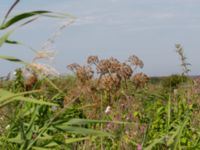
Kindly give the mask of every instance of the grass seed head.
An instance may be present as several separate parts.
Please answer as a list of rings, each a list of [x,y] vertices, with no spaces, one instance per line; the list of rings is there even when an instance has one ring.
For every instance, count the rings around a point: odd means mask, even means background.
[[[36,51],[35,54],[35,56],[33,60],[36,61],[34,60],[43,59],[50,59],[50,60],[54,58],[55,56],[55,51],[51,50],[39,50],[41,51]]]
[[[58,71],[54,68],[45,64],[33,63],[30,64],[26,67],[32,70],[32,71],[40,75],[48,76],[51,75],[55,76],[59,75]]]

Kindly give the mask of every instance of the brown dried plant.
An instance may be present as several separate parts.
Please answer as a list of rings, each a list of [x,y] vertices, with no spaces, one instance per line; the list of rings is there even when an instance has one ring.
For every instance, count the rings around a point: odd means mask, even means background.
[[[149,80],[149,78],[146,74],[142,73],[138,73],[134,75],[131,80],[134,84],[136,87],[136,89],[140,87],[144,87],[145,85]]]
[[[135,55],[133,55],[129,57],[128,60],[129,63],[134,66],[137,67],[143,68],[144,65],[142,60],[140,59],[138,59],[140,58]]]
[[[68,68],[69,69],[75,73],[77,78],[81,83],[85,84],[85,83],[93,78],[94,72],[90,66],[81,66],[75,63],[73,64],[71,64],[67,66]]]
[[[106,59],[101,59],[100,60],[98,56],[89,56],[87,59],[87,64],[96,66],[96,72],[98,81],[97,83],[100,87],[100,88],[105,90],[108,91],[114,91],[118,90],[121,86],[122,81],[126,81],[125,82],[127,88],[127,80],[129,80],[133,74],[135,70],[137,67],[141,68],[144,66],[143,61],[136,56],[134,55],[133,55],[128,58],[128,63],[124,62],[121,62],[117,59],[113,57]],[[91,66],[82,66],[78,64],[75,63],[73,64],[68,65],[68,69],[69,69],[76,74],[78,80],[84,83],[89,80],[93,79],[94,71],[93,71]],[[137,85],[138,86],[142,84],[142,81],[144,81],[146,76],[142,74],[141,74],[134,77],[134,81]]]
[[[89,56],[87,60],[87,63],[91,65],[91,64],[95,64],[95,66],[98,62],[99,64],[99,60],[98,56]]]
[[[120,88],[120,86],[121,78],[115,73],[111,73],[113,74],[107,74],[103,75],[100,81],[100,86],[103,90],[110,91],[108,92],[114,91]]]

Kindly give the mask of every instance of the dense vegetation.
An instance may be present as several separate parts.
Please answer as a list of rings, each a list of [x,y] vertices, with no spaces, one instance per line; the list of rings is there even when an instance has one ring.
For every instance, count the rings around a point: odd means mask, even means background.
[[[22,68],[16,70],[14,76],[10,79],[4,79],[0,81],[0,149],[4,150],[45,150],[92,149],[109,149],[130,150],[134,149],[141,150],[168,150],[187,149],[196,150],[200,149],[200,79],[188,78],[189,66],[183,53],[183,49],[180,45],[176,45],[177,51],[181,59],[181,64],[184,72],[180,75],[173,75],[162,79],[149,77],[145,74],[138,71],[144,67],[143,61],[139,57],[132,55],[122,63],[114,57],[101,59],[96,56],[89,56],[86,63],[82,65],[74,63],[67,66],[74,74],[71,76],[61,76],[50,66],[40,64],[38,60],[53,57],[53,52],[46,51],[45,47],[39,51],[34,50],[35,54],[32,62],[25,62],[17,58],[8,56],[0,56],[0,58],[6,60],[22,64]],[[17,0],[6,15],[0,29],[3,34],[0,38],[0,48],[5,44],[19,44],[26,45],[16,41],[10,40],[10,35],[18,28],[28,24],[38,18],[41,14],[53,17],[70,17],[67,15],[45,11],[37,11],[27,12],[20,14],[8,19],[9,14],[18,2]],[[6,30],[13,27],[10,31]],[[60,27],[62,30],[65,26]],[[19,26],[15,25],[18,22]]]

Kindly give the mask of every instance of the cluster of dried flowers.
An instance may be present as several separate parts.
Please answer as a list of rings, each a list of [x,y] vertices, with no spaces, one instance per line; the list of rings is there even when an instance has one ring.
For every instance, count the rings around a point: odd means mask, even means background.
[[[91,70],[94,66],[96,69],[96,73],[98,81],[98,86],[99,84],[100,88],[108,91],[117,90],[121,85],[124,81],[126,85],[127,80],[131,80],[137,87],[141,87],[145,85],[148,80],[148,76],[143,73],[141,73],[135,74],[135,70],[138,68],[143,68],[144,65],[142,60],[137,57],[137,56],[133,55],[131,56],[130,56],[126,62],[121,62],[115,58],[112,57],[107,59],[99,59],[98,56],[89,56],[87,60],[88,65],[84,66],[75,63],[67,66],[68,68],[69,69],[75,73],[77,78],[81,83],[85,83],[90,80],[95,79],[94,76],[95,71]]]

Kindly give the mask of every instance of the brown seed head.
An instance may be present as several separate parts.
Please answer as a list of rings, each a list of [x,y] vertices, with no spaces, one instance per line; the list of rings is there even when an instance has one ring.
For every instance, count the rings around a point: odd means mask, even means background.
[[[100,87],[105,90],[110,91],[119,89],[121,81],[120,77],[115,73],[110,74],[112,75],[108,74],[103,75],[100,81]]]
[[[108,73],[109,73],[109,69],[111,68],[111,62],[107,59],[103,59],[102,61],[101,59],[97,65],[97,73],[103,74]]]
[[[87,60],[87,63],[90,64],[96,64],[100,61],[99,60],[98,56],[89,56]]]
[[[149,80],[149,78],[146,74],[142,73],[139,73],[135,74],[132,78],[133,83],[137,86],[135,87],[144,87],[145,85]]]
[[[76,71],[76,75],[79,81],[82,81],[80,82],[84,83],[89,80],[92,79],[94,73],[91,67],[87,66],[83,66],[79,67]]]
[[[128,63],[129,61],[132,65],[139,66],[141,68],[143,68],[144,65],[142,60],[141,60],[135,55],[130,56],[128,59]]]
[[[121,64],[116,58],[111,57],[109,60],[111,65],[110,66],[109,71],[112,73],[116,73],[120,70]]]
[[[118,72],[120,76],[124,79],[129,79],[131,76],[133,72],[132,68],[128,65],[125,63],[124,63],[120,65],[120,70]]]
[[[70,63],[67,67],[68,69],[74,72],[78,70],[81,66],[79,64],[75,63],[71,64]]]

